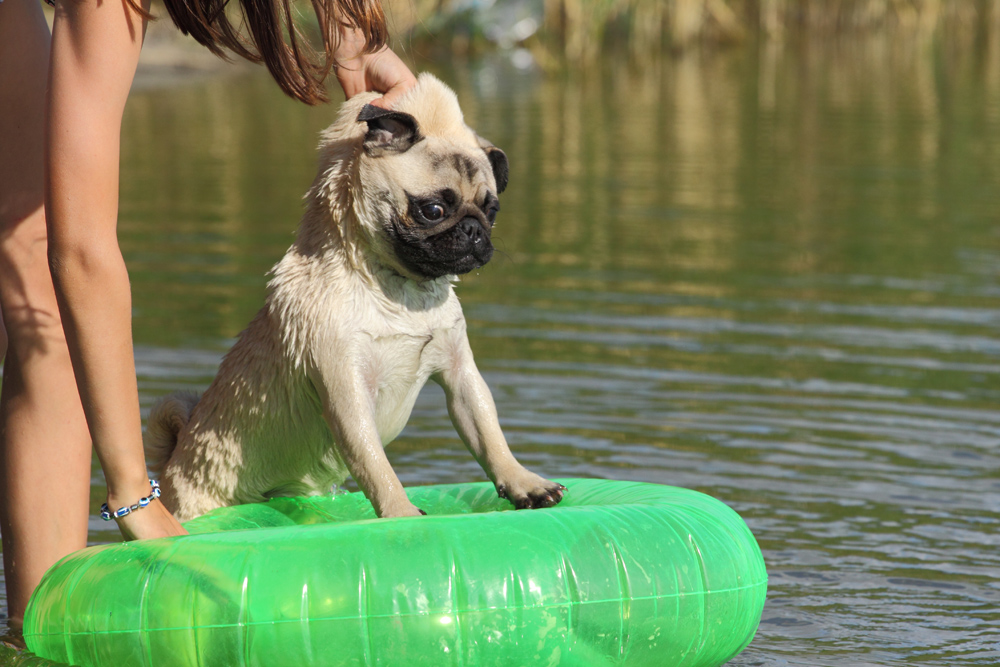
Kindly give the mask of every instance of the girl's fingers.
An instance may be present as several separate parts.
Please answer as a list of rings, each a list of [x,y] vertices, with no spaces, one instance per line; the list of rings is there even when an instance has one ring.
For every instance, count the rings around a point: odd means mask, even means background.
[[[416,81],[412,76],[407,80],[401,81],[386,91],[382,98],[373,101],[372,104],[388,109],[392,108],[398,98],[402,96],[407,92],[415,85]]]
[[[390,48],[385,48],[373,54],[367,54],[341,62],[337,70],[337,78],[348,99],[362,92],[371,91],[384,93],[383,97],[373,101],[374,105],[389,108],[416,83],[416,79],[402,60]]]
[[[375,54],[368,64],[369,78],[373,85],[372,90],[385,93],[382,99],[376,101],[377,105],[386,108],[391,108],[395,101],[416,84],[416,78],[395,52],[387,48]]]
[[[366,92],[365,77],[363,69],[356,61],[351,64],[352,69],[342,66],[337,69],[337,78],[345,94],[348,99],[362,92]]]

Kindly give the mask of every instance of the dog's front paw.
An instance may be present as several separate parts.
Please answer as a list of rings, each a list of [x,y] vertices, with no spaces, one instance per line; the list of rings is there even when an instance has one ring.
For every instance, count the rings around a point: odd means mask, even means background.
[[[426,515],[426,512],[410,503],[406,503],[400,503],[391,507],[382,508],[378,514],[380,518],[393,518],[400,517],[421,516]]]
[[[519,476],[512,480],[497,480],[496,489],[499,496],[508,500],[518,509],[526,509],[551,507],[557,504],[562,500],[566,487],[560,484],[545,479],[524,469]]]

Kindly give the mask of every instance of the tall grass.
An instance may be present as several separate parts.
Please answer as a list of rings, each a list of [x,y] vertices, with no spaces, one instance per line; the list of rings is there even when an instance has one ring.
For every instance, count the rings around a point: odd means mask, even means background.
[[[400,31],[414,39],[459,51],[489,47],[488,15],[515,4],[536,13],[540,29],[516,41],[541,53],[573,63],[588,63],[609,47],[624,47],[637,54],[658,51],[680,51],[704,44],[717,45],[740,41],[759,34],[776,40],[801,35],[837,35],[879,32],[929,37],[945,32],[975,35],[996,35],[1000,26],[1000,0],[384,0]]]

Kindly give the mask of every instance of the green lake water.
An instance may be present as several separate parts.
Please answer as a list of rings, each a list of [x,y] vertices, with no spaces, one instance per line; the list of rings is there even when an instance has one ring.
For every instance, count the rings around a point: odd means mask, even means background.
[[[959,47],[874,39],[837,45],[759,45],[637,64],[612,61],[573,75],[544,76],[501,55],[476,62],[426,64],[457,90],[470,124],[509,154],[512,178],[498,220],[496,258],[458,284],[477,361],[495,395],[505,433],[521,462],[548,476],[637,480],[694,488],[719,498],[742,513],[761,545],[770,575],[769,597],[757,638],[732,666],[997,665],[1000,660],[1000,51],[995,43]],[[135,91],[124,127],[120,237],[133,280],[136,353],[143,409],[166,392],[207,387],[222,355],[263,302],[265,273],[290,243],[314,169],[316,136],[334,117],[334,108],[305,108],[284,98],[265,75],[257,72]],[[482,480],[483,474],[453,432],[440,390],[428,387],[389,456],[402,480],[411,485]],[[118,539],[95,515],[105,491],[95,466],[91,541]]]

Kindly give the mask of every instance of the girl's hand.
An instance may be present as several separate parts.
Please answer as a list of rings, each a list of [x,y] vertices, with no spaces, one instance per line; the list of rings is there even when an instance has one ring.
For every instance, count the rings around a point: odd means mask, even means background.
[[[356,31],[344,31],[341,36],[341,43],[336,52],[338,66],[336,72],[337,78],[348,99],[362,92],[373,91],[383,93],[383,97],[371,102],[376,106],[390,109],[397,99],[415,85],[416,79],[409,69],[391,49],[385,47],[374,53],[358,55],[364,43]]]
[[[187,534],[187,532],[159,500],[154,500],[146,507],[132,512],[127,516],[116,519],[120,531],[126,541],[141,539],[149,539]]]

